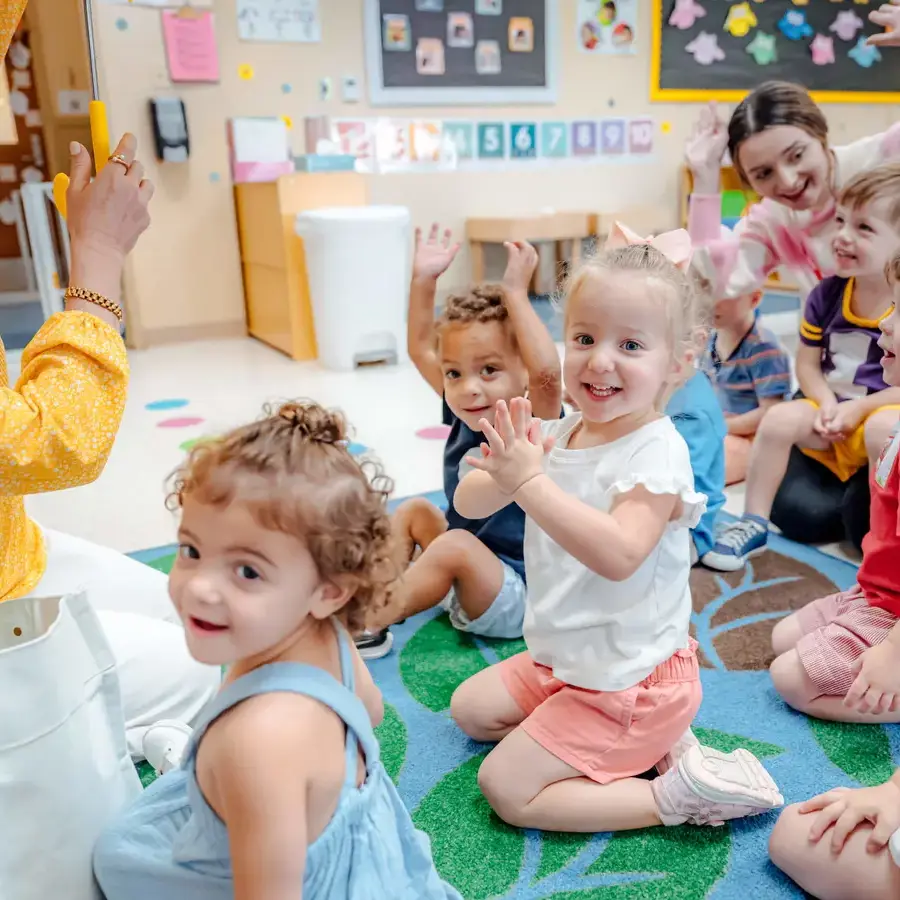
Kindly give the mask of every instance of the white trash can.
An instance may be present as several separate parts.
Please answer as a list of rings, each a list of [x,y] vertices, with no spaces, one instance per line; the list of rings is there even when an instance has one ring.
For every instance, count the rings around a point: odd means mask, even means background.
[[[294,230],[303,239],[319,360],[328,369],[349,370],[361,363],[383,361],[398,363],[406,361],[406,311],[409,286],[409,209],[397,206],[370,206],[320,209],[298,214]]]

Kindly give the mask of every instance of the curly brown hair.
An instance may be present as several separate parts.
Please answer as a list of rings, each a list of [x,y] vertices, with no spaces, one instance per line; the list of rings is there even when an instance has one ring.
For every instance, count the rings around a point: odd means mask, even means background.
[[[495,322],[505,324],[508,320],[508,313],[504,300],[504,291],[500,285],[487,284],[473,287],[466,293],[448,296],[436,325],[439,334],[441,328],[449,325]]]
[[[356,461],[347,448],[347,424],[342,414],[310,401],[297,401],[266,409],[264,418],[193,447],[184,463],[172,474],[172,489],[167,501],[169,509],[180,509],[187,495],[220,508],[236,501],[246,504],[260,526],[303,539],[323,579],[350,583],[353,587],[352,597],[337,615],[352,634],[362,631],[369,614],[385,605],[387,585],[391,579],[390,558],[391,529],[386,504],[393,485],[376,464]]]

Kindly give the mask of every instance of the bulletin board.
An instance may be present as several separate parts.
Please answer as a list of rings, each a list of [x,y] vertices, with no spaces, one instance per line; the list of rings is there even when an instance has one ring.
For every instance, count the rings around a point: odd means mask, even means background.
[[[722,3],[715,0],[697,0],[693,3],[673,0],[654,0],[651,87],[651,100],[692,102],[710,100],[737,101],[765,80],[786,80],[804,85],[818,102],[867,103],[900,103],[900,49],[865,47],[865,37],[882,30],[868,21],[868,12],[878,5],[815,0],[799,6],[792,0]],[[702,57],[710,63],[705,65],[696,60]]]
[[[366,0],[365,40],[370,98],[372,105],[414,105],[553,104],[556,100],[556,85],[558,0]]]

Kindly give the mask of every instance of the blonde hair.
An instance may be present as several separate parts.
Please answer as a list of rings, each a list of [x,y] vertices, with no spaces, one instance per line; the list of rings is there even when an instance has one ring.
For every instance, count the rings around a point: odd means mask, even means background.
[[[702,290],[697,277],[691,272],[682,271],[663,253],[647,242],[608,249],[601,249],[588,259],[570,275],[563,289],[566,304],[593,280],[610,271],[627,272],[646,281],[648,289],[659,297],[668,317],[671,350],[676,359],[685,360],[691,355],[697,355],[703,348],[706,338],[711,302],[709,294]]]
[[[347,448],[347,425],[342,415],[308,400],[282,404],[275,412],[267,408],[265,417],[216,439],[196,445],[172,477],[172,489],[167,502],[170,509],[181,508],[187,496],[221,508],[233,502],[245,503],[260,527],[302,538],[316,565],[321,579],[338,581],[346,578],[353,587],[352,597],[337,615],[352,633],[362,631],[368,613],[384,605],[389,579],[390,523],[385,504],[393,485],[375,464],[358,464]]]
[[[862,172],[849,181],[842,190],[838,198],[839,204],[856,210],[878,199],[890,199],[891,203],[888,214],[889,221],[894,228],[900,227],[900,162],[890,162]]]

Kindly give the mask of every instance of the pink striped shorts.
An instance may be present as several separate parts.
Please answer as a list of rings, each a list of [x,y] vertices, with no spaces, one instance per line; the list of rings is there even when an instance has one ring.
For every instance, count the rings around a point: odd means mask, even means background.
[[[798,611],[797,618],[803,634],[796,646],[806,673],[824,696],[845,696],[854,680],[853,666],[862,654],[871,647],[883,642],[898,619],[888,611],[869,605],[859,585],[848,590],[813,601]]]

